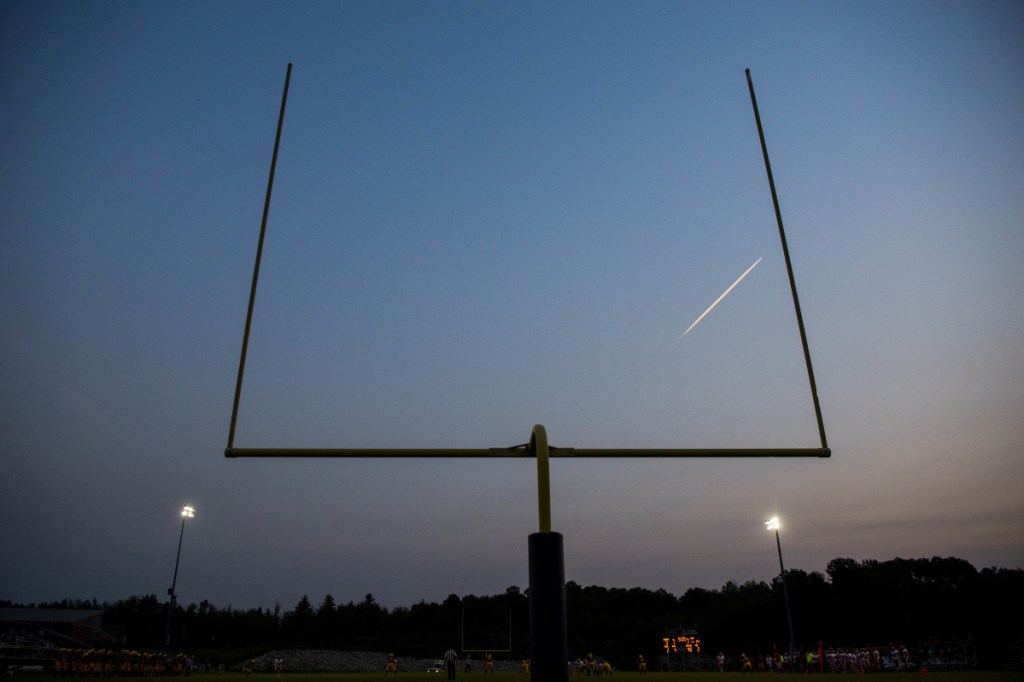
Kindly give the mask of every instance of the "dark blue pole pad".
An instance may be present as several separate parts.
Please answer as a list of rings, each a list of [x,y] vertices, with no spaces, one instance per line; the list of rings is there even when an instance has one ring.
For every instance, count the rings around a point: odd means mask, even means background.
[[[531,682],[569,682],[563,540],[562,534],[549,532],[529,534],[529,614],[531,665]]]

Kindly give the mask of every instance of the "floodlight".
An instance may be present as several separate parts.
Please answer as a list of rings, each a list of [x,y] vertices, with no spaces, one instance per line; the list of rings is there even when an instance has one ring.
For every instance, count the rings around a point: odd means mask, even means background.
[[[174,573],[171,586],[168,591],[169,599],[165,628],[164,651],[168,650],[170,645],[171,627],[171,617],[176,604],[176,583],[180,561],[182,542],[186,519],[195,517],[195,507],[186,504],[181,511],[181,527],[175,563]]]
[[[795,639],[790,608],[788,593],[785,576],[785,572],[779,534],[780,522],[778,517],[775,516],[763,523],[768,531],[774,531],[776,539],[780,569],[780,580],[782,585],[789,635],[789,665],[793,667],[795,660]]]

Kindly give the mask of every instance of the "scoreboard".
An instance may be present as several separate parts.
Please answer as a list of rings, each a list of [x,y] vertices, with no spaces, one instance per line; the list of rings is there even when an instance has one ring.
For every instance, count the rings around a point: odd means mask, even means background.
[[[699,634],[696,629],[689,629],[677,628],[675,629],[666,629],[662,638],[663,649],[666,654],[678,654],[694,653],[699,654],[701,651],[701,642]]]

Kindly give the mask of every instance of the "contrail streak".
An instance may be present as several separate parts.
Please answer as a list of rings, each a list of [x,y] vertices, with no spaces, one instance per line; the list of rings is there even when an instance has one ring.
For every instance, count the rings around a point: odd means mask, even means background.
[[[679,338],[680,340],[690,331],[709,313],[717,306],[719,302],[727,296],[754,268],[764,258],[760,257],[720,296],[687,328]]]

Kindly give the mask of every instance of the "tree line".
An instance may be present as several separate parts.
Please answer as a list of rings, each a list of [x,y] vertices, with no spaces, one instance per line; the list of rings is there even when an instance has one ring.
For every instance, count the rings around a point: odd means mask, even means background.
[[[828,563],[825,573],[788,569],[785,578],[796,643],[801,648],[885,645],[896,641],[911,645],[928,640],[972,640],[980,667],[992,667],[1021,656],[1010,646],[1024,637],[1018,614],[1024,611],[1024,569],[992,568],[978,570],[964,559],[935,557],[928,559],[856,560],[838,557]],[[305,594],[291,610],[218,608],[208,601],[176,607],[172,615],[172,648],[204,652],[212,659],[242,649],[321,648],[396,652],[408,656],[436,657],[447,648],[502,651],[515,658],[529,656],[528,592],[512,585],[501,594],[485,596],[451,594],[441,603],[425,602],[388,609],[378,604],[371,593],[358,602],[337,603],[329,593],[316,605]],[[640,654],[654,661],[663,651],[662,636],[667,628],[694,628],[700,633],[703,656],[711,658],[720,650],[737,653],[788,649],[789,635],[780,576],[771,581],[728,582],[719,589],[691,588],[678,597],[662,589],[586,587],[570,581],[566,585],[569,648],[572,658],[594,652],[626,667]],[[102,608],[104,626],[122,636],[123,645],[138,649],[160,648],[164,640],[167,604],[152,594],[106,603],[68,600],[35,606],[55,608]]]

